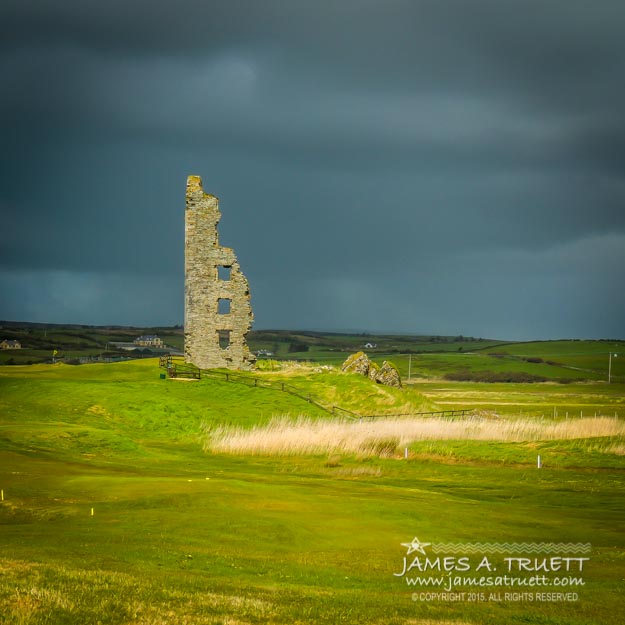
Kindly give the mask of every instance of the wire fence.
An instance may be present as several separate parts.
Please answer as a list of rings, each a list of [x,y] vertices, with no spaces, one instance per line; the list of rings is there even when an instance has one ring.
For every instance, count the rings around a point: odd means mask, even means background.
[[[325,403],[296,387],[288,383],[280,381],[264,380],[255,376],[231,371],[209,370],[202,370],[194,365],[179,358],[175,358],[170,355],[165,355],[160,358],[159,366],[165,368],[170,378],[181,378],[200,379],[205,378],[234,383],[243,384],[248,386],[284,392],[301,399],[334,416],[338,416],[357,421],[388,418],[425,416],[432,417],[450,418],[461,417],[474,411],[466,409],[459,409],[430,412],[384,414],[372,415],[364,415],[336,405],[330,405]]]

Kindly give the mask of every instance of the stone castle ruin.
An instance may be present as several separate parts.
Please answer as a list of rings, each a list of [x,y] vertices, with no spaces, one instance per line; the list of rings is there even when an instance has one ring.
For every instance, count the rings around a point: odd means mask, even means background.
[[[217,226],[221,217],[218,198],[203,191],[201,177],[193,175],[187,178],[185,221],[185,360],[202,369],[221,368],[250,370],[255,360],[247,345],[246,337],[251,328],[253,319],[248,281],[242,273],[233,250],[219,245]]]

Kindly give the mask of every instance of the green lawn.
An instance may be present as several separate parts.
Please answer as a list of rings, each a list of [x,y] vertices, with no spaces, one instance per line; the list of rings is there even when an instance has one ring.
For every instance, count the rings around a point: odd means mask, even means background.
[[[288,393],[211,380],[191,381],[162,380],[155,360],[105,365],[0,367],[0,490],[0,623],[56,624],[304,624],[488,624],[593,625],[613,623],[622,606],[622,581],[625,576],[624,440],[558,441],[531,443],[423,442],[411,446],[409,459],[305,456],[269,457],[203,453],[201,423],[255,425],[281,414],[327,419],[329,414]],[[579,588],[577,601],[517,600],[487,591],[482,600],[411,599],[414,591],[401,575],[406,546],[415,536],[427,543],[593,543]],[[493,393],[515,413],[524,404],[623,406],[624,385],[587,384],[493,385],[429,382],[391,393],[363,379],[304,369],[261,374],[262,379],[283,379],[305,391],[363,410],[371,406],[470,406],[485,409],[495,404]],[[536,469],[536,454],[543,455],[544,469]],[[491,557],[498,568],[504,566],[503,555]],[[564,578],[564,573],[547,573],[549,580]]]
[[[473,408],[492,411],[509,416],[525,415],[563,418],[588,417],[598,415],[625,417],[625,384],[585,383],[563,385],[550,383],[544,384],[497,384],[442,381],[418,381],[415,385],[419,391],[442,409],[449,410],[461,408]]]

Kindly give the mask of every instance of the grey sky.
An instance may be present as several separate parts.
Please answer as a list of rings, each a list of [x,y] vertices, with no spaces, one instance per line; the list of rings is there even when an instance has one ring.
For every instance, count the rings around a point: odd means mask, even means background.
[[[625,337],[625,4],[619,1],[387,0],[176,2],[147,1],[5,0],[0,6],[0,139],[0,201],[5,235],[0,244],[0,318],[100,324],[172,324],[182,322],[184,185],[187,174],[201,174],[206,190],[221,198],[221,242],[235,248],[251,286],[257,328],[352,329],[512,338]]]

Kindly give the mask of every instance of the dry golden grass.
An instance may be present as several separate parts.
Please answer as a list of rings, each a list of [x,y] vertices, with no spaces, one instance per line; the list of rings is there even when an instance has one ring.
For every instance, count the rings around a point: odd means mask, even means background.
[[[463,621],[455,620],[443,620],[421,619],[409,619],[402,621],[402,625],[471,625],[468,621],[462,620]],[[383,625],[379,620],[376,625]]]
[[[516,442],[583,439],[599,437],[613,437],[625,435],[625,423],[617,419],[604,417],[553,422],[525,419],[503,421],[475,417],[452,421],[440,418],[423,418],[381,419],[374,421],[315,420],[302,417],[297,419],[281,418],[273,419],[269,424],[248,429],[232,426],[203,427],[206,435],[204,450],[218,453],[264,455],[357,454],[363,456],[388,456],[413,442],[431,440],[466,440]]]
[[[615,443],[606,449],[605,452],[621,456],[625,456],[625,444],[621,443]]]
[[[331,475],[334,477],[355,478],[362,477],[379,477],[382,475],[382,471],[380,467],[371,467],[365,466],[332,468],[331,471],[326,464],[326,474]]]

